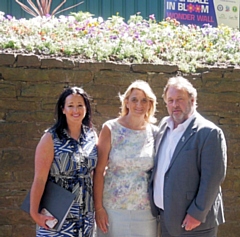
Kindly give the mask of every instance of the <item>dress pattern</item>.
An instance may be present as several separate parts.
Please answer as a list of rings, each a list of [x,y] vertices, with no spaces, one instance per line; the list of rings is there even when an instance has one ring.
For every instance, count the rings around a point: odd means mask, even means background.
[[[108,168],[105,177],[104,184],[103,201],[104,207],[112,209],[139,210],[149,210],[150,208],[148,189],[148,171],[153,168],[154,156],[154,137],[158,130],[158,127],[150,124],[148,124],[145,130],[133,130],[125,127],[118,123],[117,119],[107,121],[105,124],[109,127],[111,134],[111,150],[109,155]]]
[[[54,145],[54,159],[50,171],[48,179],[58,184],[76,195],[74,203],[60,232],[57,232],[38,227],[36,233],[37,237],[43,236],[46,237],[91,237],[94,229],[94,218],[93,195],[92,170],[96,167],[97,157],[97,151],[96,144],[97,136],[93,129],[83,125],[81,135],[78,141],[75,140],[68,135],[67,131],[63,130],[63,137],[61,140],[53,129],[47,130],[52,134]]]

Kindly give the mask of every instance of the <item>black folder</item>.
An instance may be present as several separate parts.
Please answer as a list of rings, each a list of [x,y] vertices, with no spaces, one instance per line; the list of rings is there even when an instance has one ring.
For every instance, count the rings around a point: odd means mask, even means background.
[[[48,210],[58,221],[56,225],[53,229],[53,230],[58,231],[60,231],[70,209],[73,204],[75,198],[75,194],[72,193],[60,186],[50,181],[47,181],[43,195],[40,203],[39,212],[44,208]],[[28,213],[30,212],[30,191],[29,191],[21,206],[22,210]]]

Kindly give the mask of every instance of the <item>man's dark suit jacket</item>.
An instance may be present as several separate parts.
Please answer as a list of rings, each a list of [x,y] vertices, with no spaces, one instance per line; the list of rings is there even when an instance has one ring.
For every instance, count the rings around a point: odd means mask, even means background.
[[[227,162],[226,147],[225,139],[222,130],[212,123],[201,116],[200,114],[196,113],[196,118],[193,119],[179,141],[177,145],[168,169],[165,174],[164,187],[164,212],[166,228],[171,235],[178,236],[184,231],[181,227],[183,221],[187,213],[201,222],[201,225],[191,231],[197,231],[211,228],[225,222],[224,217],[221,184],[225,178]],[[166,117],[162,121],[160,127],[160,131],[156,139],[156,152],[155,163],[150,181],[150,187],[149,187],[152,212],[154,216],[158,216],[158,208],[155,206],[153,198],[153,184],[157,166],[159,149],[166,133],[167,128]]]

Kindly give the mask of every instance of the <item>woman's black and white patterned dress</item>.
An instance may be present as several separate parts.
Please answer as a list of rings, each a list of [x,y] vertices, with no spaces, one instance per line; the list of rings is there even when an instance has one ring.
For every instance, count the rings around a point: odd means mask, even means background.
[[[43,236],[60,237],[88,237],[92,236],[94,228],[94,218],[93,193],[92,172],[96,165],[97,159],[97,150],[96,146],[97,138],[96,133],[89,127],[82,125],[82,131],[78,142],[68,135],[66,131],[63,131],[63,139],[60,140],[55,131],[49,130],[52,135],[54,143],[54,158],[49,175],[49,179],[53,181],[71,192],[76,193],[76,199],[64,224],[60,232],[58,232],[47,230],[41,227],[37,228],[36,236],[38,237]]]

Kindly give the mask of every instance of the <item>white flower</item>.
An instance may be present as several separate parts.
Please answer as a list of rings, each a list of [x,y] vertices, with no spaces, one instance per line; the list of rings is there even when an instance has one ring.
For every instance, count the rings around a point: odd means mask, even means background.
[[[121,16],[113,16],[105,21],[100,17],[94,19],[92,14],[83,12],[75,13],[69,16],[49,17],[51,16],[30,18],[29,20],[23,19],[17,20],[13,17],[4,17],[4,13],[0,12],[0,49],[11,48],[16,51],[22,49],[26,50],[30,52],[37,50],[45,54],[53,54],[60,53],[64,56],[69,56],[74,55],[83,58],[99,60],[119,60],[125,63],[140,63],[144,62],[177,64],[181,71],[194,72],[198,67],[202,67],[207,64],[215,64],[222,63],[240,65],[240,34],[238,30],[225,26],[220,26],[215,28],[208,25],[203,27],[180,25],[176,20],[168,20],[157,23],[151,19],[148,21],[144,20],[139,14],[131,16],[127,24]]]

